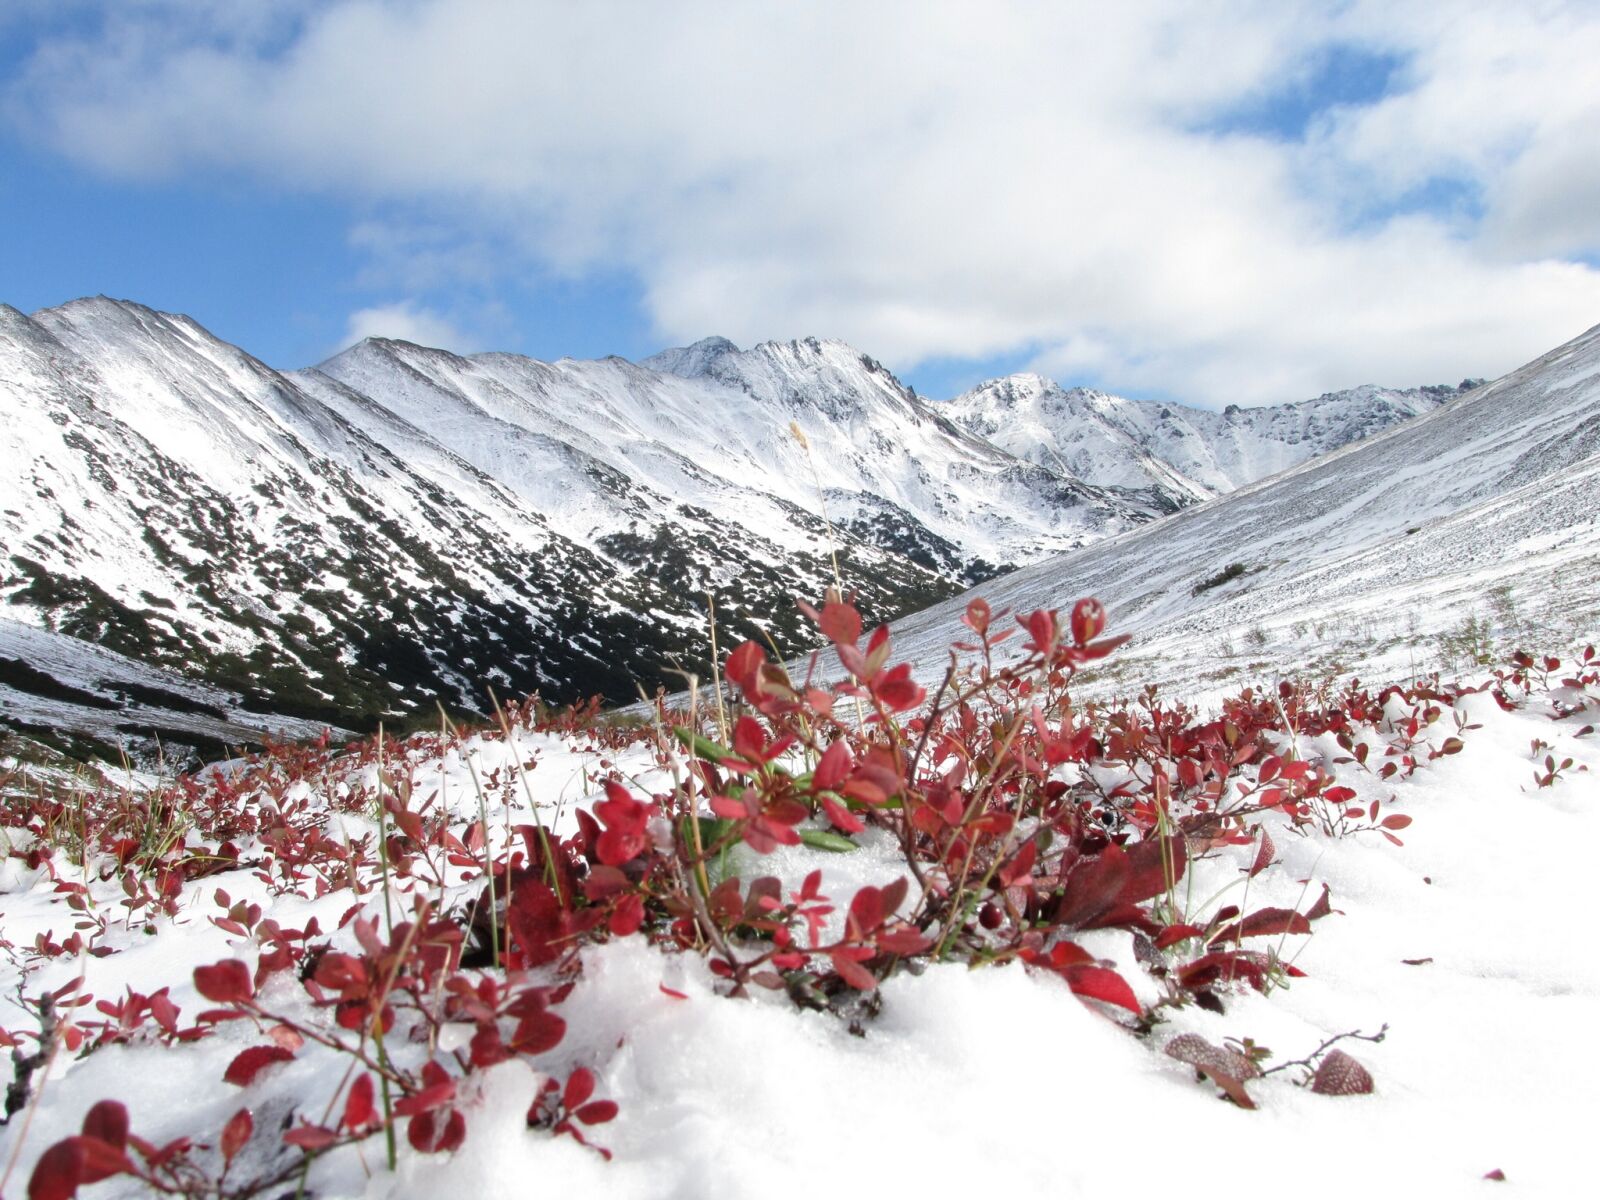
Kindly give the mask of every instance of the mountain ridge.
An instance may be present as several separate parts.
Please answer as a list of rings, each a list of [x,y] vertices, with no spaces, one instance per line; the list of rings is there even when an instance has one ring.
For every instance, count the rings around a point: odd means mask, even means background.
[[[12,619],[202,680],[247,710],[359,728],[433,706],[482,709],[481,685],[564,700],[594,691],[622,701],[686,668],[708,675],[707,595],[713,596],[722,641],[753,636],[795,650],[810,636],[792,603],[834,583],[834,558],[871,620],[895,618],[1003,571],[1143,525],[1186,502],[1154,489],[1094,483],[1013,454],[954,422],[945,405],[923,400],[877,361],[842,342],[807,338],[744,349],[715,337],[635,363],[619,358],[547,362],[496,352],[463,356],[394,339],[367,339],[312,368],[281,373],[182,315],[99,296],[28,314],[0,308],[0,399],[8,414],[0,449],[18,468],[0,482],[0,594]],[[82,728],[105,731],[104,713]]]
[[[1428,666],[1486,666],[1515,649],[1562,656],[1600,634],[1600,521],[1591,497],[1600,480],[1600,324],[1495,381],[1454,395],[1423,415],[1182,512],[985,585],[984,598],[998,610],[1064,606],[1087,594],[1107,604],[1113,632],[1132,632],[1135,640],[1085,686],[1093,695],[1153,681],[1190,693],[1290,675],[1306,678],[1409,678]],[[920,662],[955,635],[966,598],[957,596],[897,624],[901,655]]]
[[[1106,486],[1147,487],[1172,497],[1180,505],[1213,498],[1421,414],[1482,384],[1479,380],[1403,389],[1364,385],[1286,404],[1249,407],[1230,405],[1219,412],[1175,403],[1131,400],[1092,388],[1066,388],[1037,373],[1018,373],[981,384],[949,402],[959,423],[1018,455]]]

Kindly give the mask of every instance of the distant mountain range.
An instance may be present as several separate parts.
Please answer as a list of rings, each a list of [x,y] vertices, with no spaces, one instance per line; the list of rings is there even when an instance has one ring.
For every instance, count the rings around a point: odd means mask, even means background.
[[[950,403],[952,418],[1016,456],[1101,486],[1145,491],[1178,507],[1226,493],[1430,411],[1485,381],[1469,379],[1457,384],[1394,390],[1368,385],[1295,403],[1245,409],[1231,404],[1222,413],[1175,404],[1134,401],[1085,388],[1064,389],[1053,381],[1035,374],[1017,374],[981,385]]]
[[[1600,332],[1600,325],[1498,380],[1433,405],[1436,393],[1345,393],[1310,405],[1381,417],[1395,404],[1421,403],[1429,409],[1416,418],[1170,517],[1010,574],[983,586],[982,595],[998,611],[1068,606],[1081,596],[1095,595],[1108,607],[1112,633],[1130,632],[1134,639],[1079,685],[1083,694],[1136,691],[1147,683],[1190,698],[1234,694],[1247,682],[1271,686],[1286,675],[1343,686],[1351,677],[1386,682],[1435,670],[1480,674],[1515,649],[1566,659],[1600,635]],[[919,664],[925,680],[935,678],[950,640],[961,638],[964,598],[954,598],[896,623],[897,656]],[[1269,431],[1302,422],[1305,405],[1220,415],[1220,420],[1254,417]]]
[[[805,643],[793,599],[818,596],[838,571],[873,619],[896,618],[1000,573],[1096,542],[1434,407],[1457,389],[1390,392],[1368,388],[1274,408],[1217,413],[1064,390],[1034,375],[998,380],[947,404],[925,402],[875,361],[842,343],[810,339],[741,349],[713,338],[635,364],[619,359],[546,363],[507,354],[455,355],[402,342],[370,339],[311,370],[279,373],[181,316],[101,297],[27,315],[0,305],[0,545],[0,720],[36,735],[109,740],[152,729],[189,744],[250,740],[289,718],[353,728],[445,706],[482,710],[485,686],[567,700],[596,691],[615,701],[709,663],[708,594],[724,644],[758,635],[791,652]]]

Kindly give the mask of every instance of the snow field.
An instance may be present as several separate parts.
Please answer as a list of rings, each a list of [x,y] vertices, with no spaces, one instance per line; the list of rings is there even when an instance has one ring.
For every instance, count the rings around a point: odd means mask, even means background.
[[[384,1166],[381,1136],[316,1162],[308,1192],[320,1196],[524,1195],[531,1189],[625,1197],[799,1197],[846,1186],[951,1192],[998,1189],[1024,1195],[1101,1196],[1150,1186],[1153,1171],[1190,1196],[1236,1195],[1243,1179],[1274,1180],[1304,1196],[1375,1194],[1478,1195],[1485,1172],[1501,1168],[1522,1195],[1573,1196],[1582,1177],[1581,1137],[1600,1098],[1600,1051],[1588,1036],[1600,990],[1600,966],[1583,946],[1589,851],[1600,831],[1600,756],[1574,716],[1556,723],[1531,708],[1505,714],[1485,696],[1467,697],[1465,749],[1388,782],[1343,763],[1336,771],[1360,799],[1415,818],[1397,848],[1374,834],[1299,837],[1266,817],[1282,866],[1241,884],[1253,847],[1229,847],[1193,863],[1185,885],[1194,904],[1305,907],[1326,881],[1336,910],[1307,937],[1283,937],[1283,954],[1308,974],[1267,995],[1229,989],[1224,1015],[1187,1006],[1140,1039],[1047,972],[940,965],[890,978],[862,1038],[833,1016],[794,1010],[780,994],[731,1001],[698,956],[662,953],[635,936],[585,950],[581,982],[559,1009],[569,1032],[543,1060],[507,1062],[480,1074],[463,1097],[469,1136],[454,1156],[402,1151],[395,1175]],[[24,1139],[21,1116],[0,1132],[0,1157],[21,1149],[7,1193],[17,1192],[43,1147],[71,1133],[92,1102],[110,1096],[129,1105],[135,1131],[153,1141],[212,1133],[242,1104],[252,1108],[258,1130],[276,1128],[296,1106],[311,1121],[338,1097],[347,1062],[311,1046],[241,1089],[221,1081],[230,1060],[262,1034],[237,1021],[208,1038],[172,1049],[136,1041],[53,1062]],[[252,952],[207,921],[217,887],[294,927],[314,916],[330,931],[354,900],[347,890],[312,900],[272,895],[244,869],[186,884],[177,920],[157,919],[153,936],[112,919],[105,941],[118,953],[44,964],[27,981],[30,993],[82,974],[98,999],[169,985],[186,1018],[204,1006],[189,977],[194,966]],[[515,750],[491,738],[411,764],[414,795],[438,787],[461,826],[477,820],[479,802],[467,762],[487,781],[489,825],[527,819],[527,799],[510,763],[538,759],[525,781],[544,815],[567,828],[610,761],[647,791],[663,785],[646,751],[613,752],[572,738],[519,733]],[[1334,1035],[1389,1027],[1383,1043],[1341,1042],[1377,1079],[1373,1096],[1326,1097],[1297,1086],[1293,1068],[1250,1084],[1258,1111],[1238,1110],[1159,1048],[1179,1032],[1257,1041],[1279,1062],[1304,1057]],[[589,1065],[621,1115],[589,1133],[616,1156],[611,1163],[569,1139],[528,1130],[523,1116],[545,1069],[562,1074]],[[851,855],[787,848],[759,862],[792,888],[814,866],[836,902],[896,871],[892,849],[869,832]],[[16,870],[8,870],[0,933],[18,948],[49,927],[60,938],[72,919],[41,873]],[[1158,989],[1135,965],[1130,934],[1104,930],[1078,938],[1093,953],[1113,961],[1148,1004]],[[1534,787],[1533,739],[1577,761],[1551,788]],[[357,815],[329,813],[329,835],[358,839],[372,828]],[[265,993],[317,1019],[300,990],[279,979]],[[85,1189],[88,1196],[141,1194],[113,1180]],[[1327,738],[1301,741],[1304,756],[1340,754]],[[357,791],[377,782],[371,764],[343,781]],[[14,952],[0,994],[14,994],[20,958]],[[318,801],[314,789],[299,783],[281,801]],[[286,1153],[258,1135],[245,1156]],[[103,907],[120,897],[113,881],[93,887]],[[21,1011],[9,1008],[5,1028],[26,1028]],[[1447,714],[1433,742],[1454,731]]]

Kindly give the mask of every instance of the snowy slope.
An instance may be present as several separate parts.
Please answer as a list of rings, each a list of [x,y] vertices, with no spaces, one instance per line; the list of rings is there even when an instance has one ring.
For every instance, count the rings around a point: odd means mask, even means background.
[[[1466,725],[1460,749],[1388,780],[1358,766],[1332,736],[1284,736],[1271,759],[1323,769],[1367,803],[1413,819],[1400,847],[1367,835],[1298,835],[1272,805],[1255,814],[1277,843],[1256,877],[1257,843],[1192,848],[1188,890],[1198,906],[1305,908],[1310,879],[1331,885],[1333,910],[1309,933],[1274,937],[1278,953],[1306,973],[1264,993],[1224,985],[1219,1006],[1170,1008],[1144,1037],[1090,1009],[1049,972],[943,963],[893,975],[857,1037],[846,1020],[791,1007],[782,990],[734,1001],[700,955],[622,935],[584,951],[582,973],[558,1003],[566,1037],[545,1053],[489,1062],[449,1096],[469,1128],[459,1152],[424,1153],[400,1138],[392,1171],[379,1136],[308,1163],[305,1194],[328,1197],[551,1193],[632,1197],[806,1197],[844,1181],[870,1192],[1103,1196],[1163,1189],[1220,1199],[1264,1178],[1304,1196],[1478,1196],[1501,1173],[1521,1196],[1579,1196],[1588,1173],[1581,1142],[1600,1097],[1600,1053],[1586,1032],[1600,994],[1600,971],[1567,917],[1588,901],[1591,848],[1600,831],[1595,689],[1551,683],[1561,697],[1502,712],[1489,694],[1463,694],[1420,739],[1425,747]],[[1098,594],[1134,641],[1100,674],[1102,688],[1149,683],[1201,704],[1218,688],[1298,670],[1397,676],[1474,656],[1484,642],[1523,639],[1558,653],[1600,631],[1600,327],[1498,381],[1359,445],[984,586],[987,599],[1023,610]],[[211,856],[197,831],[186,851],[216,867],[175,881],[169,913],[129,907],[115,861],[31,860],[29,834],[3,829],[0,994],[34,997],[76,984],[108,1007],[73,1010],[87,1026],[129,993],[165,990],[187,1025],[206,1007],[193,968],[231,957],[253,965],[314,918],[340,951],[357,949],[356,911],[379,924],[389,903],[389,860],[374,853],[383,789],[414,798],[458,837],[432,844],[451,866],[433,878],[412,846],[395,888],[460,915],[477,900],[472,837],[504,851],[537,810],[558,834],[572,831],[611,767],[637,795],[672,792],[676,782],[653,746],[618,746],[603,728],[584,737],[549,732],[415,741],[399,760],[354,752],[289,775],[237,773],[249,810],[291,814],[296,837],[319,848],[331,891],[273,865],[285,848],[242,826],[234,860]],[[657,473],[594,518],[554,497],[547,525],[512,521],[545,481],[495,457],[498,437],[528,436],[560,463],[558,441],[607,480],[626,478],[612,457],[630,434],[587,411],[531,428],[526,361],[429,359],[404,347],[414,397],[380,402],[346,378],[287,379],[288,396],[233,381],[226,436],[259,447],[266,490],[249,493],[183,444],[189,411],[213,393],[145,394],[125,381],[118,403],[164,405],[161,419],[101,413],[107,390],[80,330],[24,361],[49,399],[43,418],[78,458],[24,459],[54,524],[29,531],[30,550],[63,554],[113,518],[125,493],[162,516],[176,544],[261,505],[241,531],[282,528],[291,502],[349,520],[349,536],[401,547],[365,569],[426,569],[425,543],[358,516],[380,485],[433,521],[503,521],[550,555],[652,503],[682,464],[641,445],[629,451]],[[297,1122],[335,1121],[356,1073],[348,1059],[271,1022],[238,1020],[190,1042],[143,1029],[99,1047],[62,1045],[34,1076],[29,1111],[0,1130],[0,1159],[16,1163],[6,1191],[20,1193],[46,1147],[74,1134],[95,1100],[125,1100],[136,1132],[156,1143],[193,1136],[213,1169],[218,1132],[242,1108],[254,1114],[229,1179],[284,1172],[292,1193],[302,1161],[281,1135]],[[1287,1064],[1342,1034],[1387,1028],[1382,1042],[1342,1042],[1373,1074],[1372,1095],[1324,1096],[1297,1085],[1293,1069],[1250,1083],[1258,1111],[1238,1109],[1161,1049],[1180,1033],[1250,1042]],[[843,922],[846,897],[894,877],[896,840],[869,828],[847,854],[790,847],[761,862],[791,891],[813,869]],[[528,1107],[544,1079],[592,1069],[617,1119],[588,1130],[613,1160],[528,1124]],[[960,629],[961,598],[896,623],[895,652],[933,678]],[[411,1070],[434,1054],[458,1067],[471,1049],[461,1021],[431,1034],[407,1011],[415,1037],[394,1037],[384,1052]],[[290,970],[261,984],[262,1006],[336,1037],[342,1028]],[[670,365],[696,378],[727,369],[773,424],[761,362],[721,366],[725,345],[680,351]],[[1127,929],[1083,931],[1085,950],[1135,978],[1145,1005],[1158,994]],[[253,550],[205,576],[211,592],[260,596]],[[68,647],[56,673],[110,693],[113,666],[74,660]],[[1574,759],[1561,780],[1536,788],[1530,742]],[[195,519],[156,489],[168,477],[214,506]],[[447,508],[428,488],[452,471],[473,503]],[[315,440],[273,422],[295,405],[317,415]],[[103,958],[54,946],[73,928],[91,931]],[[114,619],[116,607],[90,593],[72,620]],[[18,594],[38,603],[61,576],[33,574]],[[1143,1148],[1154,1139],[1195,1150],[1154,1162]],[[2,1026],[20,1041],[33,1018],[20,1004]],[[275,1057],[229,1082],[238,1054]],[[702,421],[730,457],[748,443]],[[207,587],[196,587],[192,619],[213,619]],[[117,1178],[87,1195],[141,1194]],[[1066,1150],[1056,1128],[1091,1131]],[[487,817],[480,780],[498,783]],[[337,551],[305,539],[294,554]],[[703,496],[725,496],[708,469]]]
[[[1581,1146],[1600,1096],[1600,1050],[1586,1032],[1600,994],[1600,967],[1564,918],[1587,903],[1593,842],[1600,833],[1600,752],[1577,729],[1597,711],[1592,693],[1585,712],[1556,723],[1536,707],[1502,713],[1487,694],[1466,696],[1459,711],[1474,724],[1460,753],[1386,784],[1344,762],[1331,768],[1361,796],[1414,818],[1401,847],[1368,835],[1295,837],[1270,814],[1279,863],[1239,889],[1255,846],[1230,846],[1192,862],[1197,897],[1304,908],[1307,877],[1330,884],[1336,910],[1309,935],[1283,936],[1277,950],[1305,973],[1263,995],[1237,983],[1212,1007],[1169,1008],[1146,1037],[1090,1008],[1047,970],[945,963],[887,980],[872,1019],[856,1030],[834,1013],[796,1010],[781,990],[733,1000],[700,954],[656,948],[636,934],[585,950],[581,975],[557,1010],[568,1025],[559,1046],[479,1070],[451,1097],[468,1130],[458,1152],[421,1153],[401,1135],[392,1171],[380,1135],[315,1157],[302,1188],[318,1198],[597,1195],[635,1200],[815,1196],[841,1177],[872,1193],[1095,1197],[1150,1193],[1153,1169],[1198,1200],[1238,1197],[1243,1176],[1279,1181],[1310,1200],[1362,1195],[1479,1196],[1497,1171],[1523,1196],[1581,1196],[1589,1167]],[[16,1163],[7,1194],[19,1194],[48,1146],[75,1133],[94,1102],[125,1102],[135,1133],[160,1146],[182,1136],[208,1143],[196,1157],[215,1172],[217,1132],[242,1108],[254,1116],[229,1177],[237,1185],[301,1164],[281,1136],[292,1125],[337,1119],[353,1074],[348,1059],[263,1021],[229,1021],[199,1040],[164,1045],[148,1021],[122,1043],[58,1052],[32,1080],[36,1104],[0,1131],[0,1156]],[[172,916],[122,910],[118,877],[86,874],[107,956],[32,954],[75,923],[50,872],[26,865],[22,833],[17,856],[0,861],[0,935],[23,951],[0,961],[0,990],[30,997],[76,984],[104,1005],[163,989],[186,1029],[212,1002],[196,990],[194,968],[232,957],[252,965],[275,944],[217,924],[226,908],[295,932],[315,920],[341,953],[358,951],[349,916],[382,921],[386,900],[378,885],[302,896],[258,868],[261,843],[241,837],[246,860],[181,885]],[[506,791],[504,822],[530,820],[535,805],[559,835],[602,796],[594,782],[612,762],[642,791],[673,787],[648,747],[618,751],[590,738],[519,732],[514,746],[490,735],[440,752],[420,747],[389,769],[431,791],[462,837],[480,826],[474,773],[507,778],[527,763],[526,788]],[[1179,1034],[1252,1041],[1276,1064],[1295,1060],[1340,1035],[1382,1031],[1383,1041],[1342,1041],[1376,1080],[1372,1095],[1315,1095],[1289,1070],[1249,1084],[1257,1110],[1241,1110],[1161,1049]],[[269,797],[339,844],[371,847],[378,764],[349,756]],[[825,895],[842,899],[895,877],[894,856],[868,834],[852,854],[790,849],[761,861],[792,890],[815,868]],[[610,1159],[524,1119],[542,1083],[581,1066],[595,1073],[599,1096],[620,1105],[615,1120],[583,1131]],[[354,1040],[281,972],[262,989],[262,1005],[317,1031]],[[1081,933],[1091,952],[1135,978],[1147,1003],[1156,995],[1125,929]],[[1528,742],[1545,738],[1583,767],[1549,789],[1529,789]],[[1204,1149],[1151,1168],[1142,1148],[1152,1135]],[[448,912],[475,896],[477,883],[423,883]],[[235,1057],[277,1045],[282,1059],[228,1083]],[[423,1038],[394,1039],[387,1052],[412,1069],[436,1049]],[[89,1197],[148,1194],[123,1177],[87,1189]],[[1299,739],[1301,753],[1325,762],[1340,749],[1328,737]],[[468,1049],[460,1023],[443,1027],[440,1057]],[[1058,1128],[1095,1131],[1080,1150],[1064,1154]],[[26,1038],[32,1014],[15,1004],[2,1028]],[[1020,1128],[1022,1112],[1045,1122],[1042,1134]],[[77,1020],[98,1023],[104,1010],[86,1006]]]
[[[484,685],[564,699],[599,691],[615,701],[707,665],[706,593],[714,593],[722,638],[773,637],[786,650],[805,644],[794,598],[818,596],[839,570],[871,619],[898,617],[996,573],[1134,529],[1206,492],[1217,480],[1172,450],[1089,454],[1072,470],[1018,456],[951,422],[947,407],[925,403],[874,360],[841,343],[807,339],[746,350],[714,338],[643,361],[543,362],[501,353],[462,357],[401,342],[370,339],[312,370],[280,374],[186,318],[100,296],[27,316],[0,305],[0,456],[16,467],[0,479],[0,588],[10,616],[227,689],[252,709],[351,726],[446,705],[481,709]],[[1290,408],[1271,418],[1301,450],[1376,422],[1355,402],[1308,416]],[[1277,466],[1254,441],[1230,471]],[[1082,438],[1112,426],[1083,419]],[[1120,417],[1124,443],[1139,432]]]
[[[239,694],[128,658],[81,639],[0,618],[0,704],[8,726],[63,753],[117,763],[124,751],[135,760],[164,758],[172,766],[181,765],[182,753],[168,745],[201,747],[213,753],[260,742],[265,734],[279,740],[313,739],[323,732],[325,724],[247,710]],[[161,744],[150,741],[152,732],[161,735]],[[335,727],[334,737],[346,734]]]
[[[482,420],[444,420],[431,382],[417,384],[427,401],[413,404],[406,387],[419,373],[399,370],[382,401],[356,392],[324,373],[283,376],[182,318],[101,297],[28,316],[0,307],[0,456],[11,468],[0,480],[0,586],[12,617],[228,687],[262,709],[342,724],[432,705],[483,706],[483,685],[562,698],[602,691],[616,698],[705,653],[705,589],[717,590],[723,621],[751,636],[766,628],[783,641],[794,595],[817,595],[833,574],[822,520],[752,486],[736,490],[720,515],[695,506],[691,460],[673,457],[679,492],[660,492],[600,454],[612,435],[559,437],[470,410]],[[953,579],[842,531],[833,540],[873,606],[886,615],[954,591]],[[428,357],[432,352],[372,343],[351,358]]]
[[[1136,636],[1107,677],[1115,684],[1161,679],[1188,686],[1292,671],[1394,677],[1440,658],[1455,666],[1484,656],[1488,645],[1525,641],[1557,653],[1600,632],[1600,511],[1594,500],[1600,481],[1600,332],[1600,326],[1506,376],[1375,437],[1088,549],[1019,571],[978,590],[992,604],[1025,611],[1095,594],[1110,610],[1113,630]],[[897,624],[906,652],[936,668],[966,600],[960,597]]]
[[[955,427],[873,361],[842,343],[812,340],[738,350],[724,340],[710,340],[635,364],[619,359],[546,363],[501,353],[461,357],[392,341],[369,340],[299,378],[308,386],[329,377],[387,407],[497,479],[572,538],[636,531],[658,499],[618,511],[606,498],[622,483],[644,495],[703,509],[795,550],[813,544],[796,513],[828,516],[836,525],[945,575],[970,578],[1076,546],[1147,520],[1155,511],[1141,501],[1014,458]],[[794,436],[791,426],[801,429],[810,451]]]
[[[1180,506],[1230,491],[1430,411],[1480,382],[1399,390],[1368,385],[1295,403],[1245,409],[1230,404],[1222,413],[1177,404],[1133,401],[1090,389],[1065,388],[1037,374],[1017,374],[983,384],[949,403],[951,419],[1016,455],[1103,486],[1147,490]]]

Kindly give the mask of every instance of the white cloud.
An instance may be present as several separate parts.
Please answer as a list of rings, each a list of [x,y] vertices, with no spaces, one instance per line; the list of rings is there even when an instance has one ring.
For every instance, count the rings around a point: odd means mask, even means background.
[[[202,37],[156,4],[97,39],[52,42],[8,94],[10,113],[54,146],[106,171],[139,175],[218,166],[245,170],[273,183],[412,205],[418,228],[454,230],[464,245],[506,247],[500,270],[636,272],[662,339],[689,340],[714,330],[742,342],[812,333],[846,338],[894,365],[1037,348],[1040,367],[1217,404],[1290,398],[1363,381],[1413,383],[1504,371],[1600,320],[1600,272],[1576,259],[1600,249],[1600,176],[1593,167],[1594,89],[1584,86],[1600,48],[1594,7],[1251,3],[1153,6],[895,3],[530,5],[497,0],[334,0],[286,32],[222,38],[215,9]],[[1295,77],[1317,48],[1336,41],[1404,57],[1403,86],[1380,103],[1324,113],[1304,143],[1203,132],[1211,117]],[[1439,177],[1455,178],[1481,199],[1481,215],[1404,213],[1404,197]]]
[[[401,302],[388,305],[361,309],[350,315],[340,349],[370,337],[377,337],[410,342],[427,347],[467,353],[479,348],[473,339],[441,315],[410,302]]]

